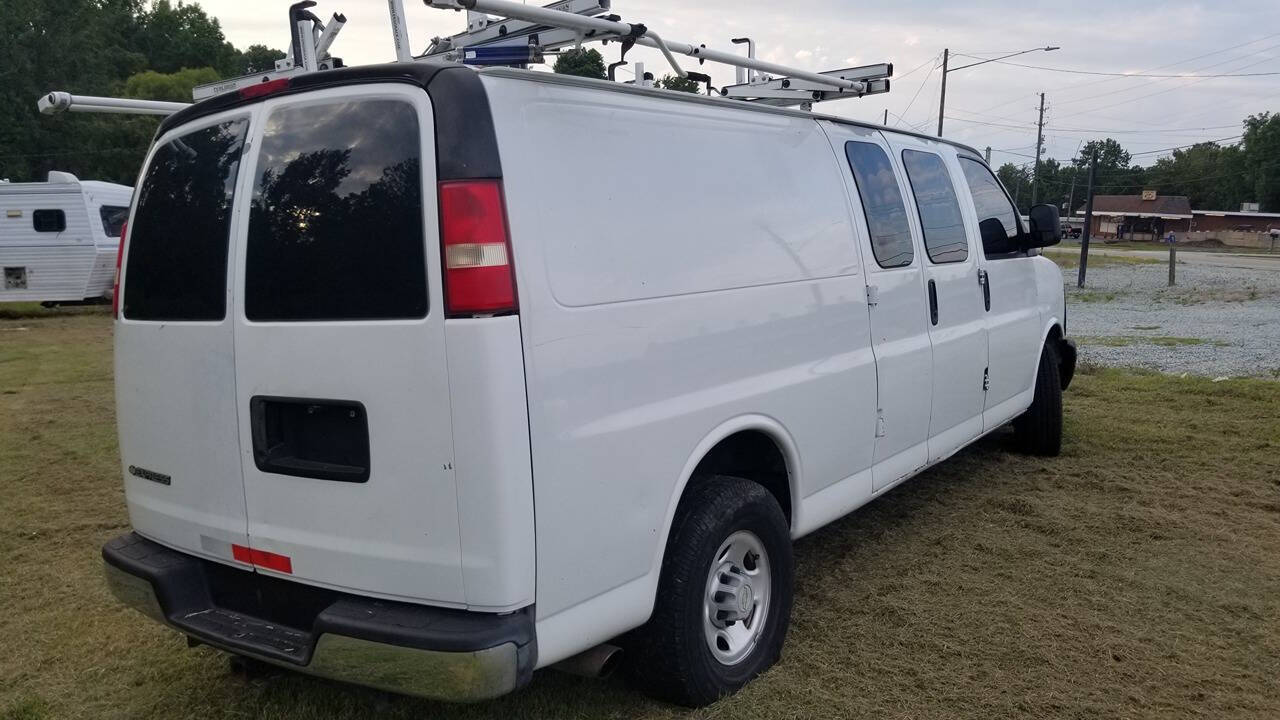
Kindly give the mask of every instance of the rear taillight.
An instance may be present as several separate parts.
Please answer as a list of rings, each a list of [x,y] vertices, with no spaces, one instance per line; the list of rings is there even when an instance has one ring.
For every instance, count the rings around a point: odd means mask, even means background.
[[[439,185],[439,205],[446,307],[449,316],[465,316],[510,313],[517,310],[515,284],[501,179],[443,181]]]
[[[112,313],[114,318],[119,318],[120,290],[120,285],[122,262],[127,234],[127,221],[121,224],[120,235],[118,245],[112,296]]]

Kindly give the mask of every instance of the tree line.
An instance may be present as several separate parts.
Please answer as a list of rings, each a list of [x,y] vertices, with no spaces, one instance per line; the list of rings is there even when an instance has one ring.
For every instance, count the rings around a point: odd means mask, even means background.
[[[1280,113],[1264,112],[1247,118],[1242,122],[1242,136],[1238,144],[1228,145],[1206,142],[1175,150],[1148,166],[1135,165],[1133,155],[1114,139],[1088,141],[1070,162],[1064,163],[1052,158],[1042,160],[1035,190],[1036,202],[1057,205],[1065,215],[1081,210],[1086,198],[1090,158],[1096,153],[1098,161],[1094,190],[1097,195],[1135,195],[1152,188],[1162,195],[1185,195],[1194,209],[1236,211],[1244,203],[1259,203],[1261,212],[1280,212]],[[1032,205],[1034,162],[1019,165],[1004,163],[996,172],[1024,215]]]
[[[36,109],[36,99],[50,90],[64,90],[75,94],[116,96],[190,102],[192,86],[224,78],[271,69],[284,52],[257,44],[241,50],[227,41],[217,19],[211,17],[197,4],[158,0],[150,5],[141,0],[7,0],[4,4],[5,31],[0,36],[0,175],[15,182],[43,180],[49,170],[66,170],[84,178],[133,184],[159,121],[156,117],[68,113],[42,117]]]

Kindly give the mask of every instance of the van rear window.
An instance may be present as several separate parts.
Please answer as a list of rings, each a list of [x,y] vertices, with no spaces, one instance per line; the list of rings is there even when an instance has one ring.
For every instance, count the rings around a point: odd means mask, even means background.
[[[198,321],[220,320],[225,317],[226,280],[229,230],[235,182],[248,121],[238,119],[187,133],[162,145],[155,153],[145,173],[127,248],[122,314],[131,320]]]
[[[283,107],[267,120],[259,159],[248,234],[245,298],[245,316],[254,321],[371,320],[419,318],[426,316],[427,303],[419,124],[415,108],[402,100],[378,99]]]

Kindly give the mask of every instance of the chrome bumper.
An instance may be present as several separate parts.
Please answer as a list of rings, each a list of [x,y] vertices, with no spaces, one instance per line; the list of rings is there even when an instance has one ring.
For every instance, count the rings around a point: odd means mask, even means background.
[[[206,588],[213,582],[229,573],[241,573],[248,584],[258,582],[256,574],[228,568],[209,568],[215,564],[166,548],[132,533],[110,542],[103,550],[106,582],[120,602],[205,644],[301,672],[400,693],[448,701],[467,702],[490,699],[513,691],[528,681],[536,660],[531,609],[501,616],[373,600],[308,588],[292,582],[292,591],[317,593],[334,602],[313,616],[310,628],[299,629],[233,609],[214,605]],[[287,581],[269,579],[274,588]]]

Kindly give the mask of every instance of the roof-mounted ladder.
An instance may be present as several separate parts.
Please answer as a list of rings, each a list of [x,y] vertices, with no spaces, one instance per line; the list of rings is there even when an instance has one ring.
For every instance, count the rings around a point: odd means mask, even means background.
[[[774,105],[810,105],[815,102],[887,92],[893,65],[889,63],[821,73],[817,73],[760,60],[751,52],[747,57],[692,44],[666,40],[641,23],[624,23],[615,15],[597,17],[610,9],[610,0],[564,0],[541,8],[508,0],[423,0],[428,7],[468,11],[468,30],[446,39],[435,38],[423,58],[438,58],[477,64],[519,64],[540,61],[542,52],[587,42],[620,41],[625,53],[632,43],[659,49],[678,77],[691,77],[677,62],[675,55],[684,55],[698,60],[716,62],[747,70],[750,81],[722,88],[722,96]],[[695,74],[695,80],[711,82],[707,75]],[[393,6],[402,0],[388,0]],[[486,62],[486,55],[491,55],[493,62]],[[492,19],[488,12],[501,17]],[[737,44],[748,39],[735,39]]]
[[[751,39],[735,37],[733,44],[748,44],[748,56],[708,48],[705,44],[691,44],[667,40],[643,24],[622,22],[617,15],[609,14],[612,0],[559,0],[544,7],[530,6],[508,0],[423,0],[427,8],[467,10],[467,30],[447,38],[435,38],[422,56],[412,55],[402,0],[387,0],[397,60],[401,62],[442,61],[482,65],[523,65],[542,62],[543,53],[591,42],[619,42],[624,56],[634,44],[658,49],[677,76],[705,83],[712,92],[710,76],[682,69],[676,55],[737,67],[738,83],[718,89],[721,97],[770,105],[810,107],[816,102],[888,92],[893,69],[890,63],[818,73],[757,59]],[[315,0],[300,0],[289,7],[290,52],[271,70],[195,87],[192,98],[199,100],[293,75],[341,67],[343,63],[328,52],[347,19],[337,12],[327,24],[310,12]],[[184,103],[80,96],[55,91],[40,98],[38,105],[42,113],[69,111],[168,115],[188,106]],[[648,85],[641,65],[637,64],[637,83]]]

